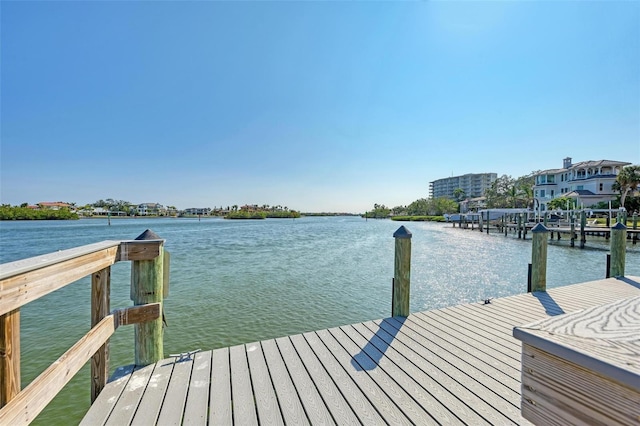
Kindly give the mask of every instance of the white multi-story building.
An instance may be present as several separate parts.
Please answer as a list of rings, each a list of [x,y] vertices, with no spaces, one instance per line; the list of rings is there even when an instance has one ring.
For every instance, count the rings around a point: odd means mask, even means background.
[[[477,174],[468,174],[447,178],[439,179],[429,183],[429,194],[430,198],[437,198],[444,197],[455,200],[454,191],[459,188],[464,192],[464,197],[468,198],[483,197],[486,190],[490,188],[492,183],[497,179],[497,173],[481,173]]]
[[[539,172],[535,174],[534,197],[541,211],[547,210],[547,203],[551,200],[558,197],[568,197],[576,199],[577,206],[589,207],[600,202],[607,202],[615,198],[616,192],[611,188],[623,167],[632,164],[627,162],[605,160],[593,161],[584,161],[572,165],[572,158],[568,157],[563,160],[563,168],[546,170]]]

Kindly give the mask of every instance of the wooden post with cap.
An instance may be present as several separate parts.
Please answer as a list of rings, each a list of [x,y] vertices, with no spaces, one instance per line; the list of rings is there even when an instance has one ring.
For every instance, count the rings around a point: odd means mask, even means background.
[[[532,254],[531,289],[532,292],[542,291],[546,291],[546,280],[547,258],[547,235],[548,229],[541,223],[537,223],[531,231],[532,235]]]
[[[394,274],[392,293],[392,316],[408,316],[410,311],[409,307],[410,295],[410,275],[411,253],[411,241],[412,233],[404,226],[402,226],[392,234],[395,239],[395,251]]]
[[[132,262],[131,285],[131,298],[136,306],[163,301],[164,255],[164,249],[160,245],[160,254],[152,260],[137,260]],[[149,365],[163,359],[163,321],[162,316],[152,321],[134,324],[135,344],[135,364],[139,366]],[[152,231],[148,229],[135,239],[138,240],[162,240],[159,236]]]
[[[611,227],[611,231],[610,248],[611,256],[610,277],[623,277],[625,272],[626,243],[627,231],[627,227],[621,222]]]

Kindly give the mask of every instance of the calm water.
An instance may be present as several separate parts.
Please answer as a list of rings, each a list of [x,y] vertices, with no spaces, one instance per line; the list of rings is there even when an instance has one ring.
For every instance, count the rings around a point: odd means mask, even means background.
[[[385,220],[365,220],[354,217],[321,217],[256,221],[229,221],[218,219],[117,219],[110,226],[102,219],[56,222],[0,222],[0,263],[12,261],[104,240],[133,239],[146,229],[151,229],[166,240],[166,249],[172,254],[170,295],[165,304],[168,326],[165,330],[165,355],[196,349],[209,349],[390,316],[392,279],[393,273],[394,247],[393,232],[402,224]],[[450,224],[404,223],[412,233],[411,310],[417,311],[526,292],[527,265],[531,258],[531,241],[452,228]],[[21,309],[23,388],[83,335],[89,329],[90,281],[87,277]],[[589,239],[587,249],[569,248],[567,240],[549,246],[547,285],[553,287],[603,278],[608,241]],[[37,420],[37,424],[75,424],[81,419],[89,404],[89,368],[85,366]],[[112,267],[111,309],[129,306],[130,262],[123,262]],[[111,341],[111,369],[133,362],[133,327],[121,327]],[[626,274],[640,276],[640,247],[628,244]]]

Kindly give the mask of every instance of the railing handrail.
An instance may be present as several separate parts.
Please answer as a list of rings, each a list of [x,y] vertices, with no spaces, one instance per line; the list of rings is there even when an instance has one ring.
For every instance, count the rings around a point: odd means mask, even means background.
[[[0,265],[0,424],[28,424],[36,417],[88,360],[92,359],[92,402],[105,384],[108,371],[108,351],[106,347],[110,337],[120,325],[133,324],[137,327],[150,321],[161,321],[162,295],[167,293],[167,289],[161,289],[159,299],[140,303],[133,301],[137,306],[111,311],[109,306],[111,265],[117,262],[131,260],[141,265],[146,261],[159,262],[160,270],[168,275],[168,263],[162,268],[162,258],[168,259],[168,254],[163,249],[164,239],[117,241],[109,240],[51,253]],[[87,276],[92,278],[92,299],[91,329],[23,390],[20,385],[20,307]],[[159,279],[168,283],[168,276],[144,276],[143,279]],[[138,280],[132,280],[132,286],[146,285]]]

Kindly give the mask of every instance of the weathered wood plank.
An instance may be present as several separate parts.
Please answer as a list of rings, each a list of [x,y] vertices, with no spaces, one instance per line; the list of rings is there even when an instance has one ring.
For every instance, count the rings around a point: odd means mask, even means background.
[[[26,259],[0,264],[0,282],[13,276],[19,275],[49,266],[53,265],[90,254],[119,246],[120,241],[104,241],[100,242],[73,248],[33,257]],[[113,251],[114,255],[117,252]]]
[[[212,351],[195,353],[194,363],[189,384],[188,395],[184,412],[183,424],[188,425],[206,425],[208,420],[208,414],[209,396],[211,376]]]
[[[4,407],[0,411],[0,424],[9,424],[13,425],[24,424],[29,424],[93,355],[108,339],[115,332],[113,315],[106,317],[92,329],[42,373]]]
[[[194,364],[193,358],[184,358],[180,360],[177,357],[174,361],[174,366],[166,393],[171,396],[163,402],[158,418],[157,423],[163,425],[181,425],[186,402],[187,394],[189,387],[192,369]]]
[[[108,419],[105,424],[115,426],[130,424],[138,408],[144,392],[148,385],[149,380],[153,372],[155,365],[136,368],[131,374],[119,397],[112,414]]]
[[[313,333],[306,333],[302,335],[305,342],[318,359],[322,366],[335,384],[361,423],[365,425],[385,425],[387,424],[377,410],[363,393],[354,381],[345,371],[343,367],[321,340],[314,331]],[[294,344],[298,347],[303,344],[299,339],[293,338]]]
[[[138,324],[143,322],[152,321],[160,318],[162,305],[159,301],[154,303],[151,303],[114,310],[112,313],[115,319],[116,328],[125,325]]]
[[[110,280],[111,268],[108,267],[100,271],[93,273],[91,281],[92,288],[91,299],[91,327],[96,326],[105,316],[109,315],[110,307]],[[91,357],[91,402],[95,401],[98,395],[102,390],[106,384],[109,371],[109,347],[108,341]],[[117,324],[113,326],[117,329]]]
[[[299,355],[312,380],[330,411],[333,418],[338,425],[351,424],[358,424],[359,420],[355,412],[355,408],[352,410],[338,388],[322,365],[320,361],[312,351],[302,335],[295,335],[290,337],[292,343],[296,351]]]
[[[273,382],[278,399],[283,418],[286,424],[310,424],[299,397],[285,364],[274,340],[262,341],[262,347],[266,362],[269,368],[271,377],[277,378]]]
[[[0,316],[0,407],[3,407],[17,395],[21,391],[20,346],[20,309],[18,308]]]
[[[149,380],[145,391],[132,420],[130,425],[145,425],[157,423],[158,417],[167,393],[167,390],[174,366],[171,360],[162,360],[152,365],[153,371]]]
[[[273,385],[260,343],[252,343],[246,345],[247,355],[254,391],[256,406],[260,423],[269,424],[284,424]]]
[[[128,241],[124,241],[120,242],[117,258],[120,261],[131,261],[150,260],[154,259],[160,255],[164,240],[132,240]]]
[[[162,302],[163,286],[163,256],[160,255],[151,260],[137,260],[132,263],[131,270],[131,298],[135,305],[142,305]],[[158,317],[153,320],[134,324],[135,341],[134,352],[136,365],[145,365],[154,363],[164,358],[163,351],[163,327],[162,318]],[[159,253],[163,252],[161,244],[158,248]]]
[[[288,338],[280,338],[275,340],[282,357],[288,370],[310,423],[313,424],[335,424],[335,423],[330,413],[303,365],[294,348]]]
[[[223,348],[212,351],[211,383],[210,398],[209,423],[212,425],[221,425],[223,426],[232,425],[232,409],[231,402],[232,398],[231,389],[230,363],[229,348]]]
[[[234,424],[245,425],[254,425],[258,423],[253,393],[246,354],[244,345],[230,347],[231,385],[233,408],[233,418]]]
[[[23,268],[29,270],[18,275],[13,275],[13,269],[5,273],[8,277],[0,280],[0,315],[9,312],[82,278],[109,267],[115,262],[116,246],[89,253],[60,262],[51,264],[37,269],[29,268]]]
[[[99,402],[92,405],[82,420],[79,426],[92,426],[105,424],[117,402],[120,396],[129,380],[134,369],[134,365],[128,365],[116,369],[109,382],[100,395]]]

